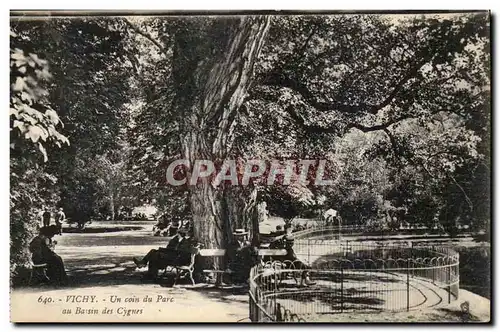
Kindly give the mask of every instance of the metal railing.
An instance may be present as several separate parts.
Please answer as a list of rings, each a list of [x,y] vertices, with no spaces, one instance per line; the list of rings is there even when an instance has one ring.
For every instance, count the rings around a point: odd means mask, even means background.
[[[345,312],[408,311],[427,306],[433,306],[458,299],[459,279],[459,254],[447,247],[425,246],[415,246],[407,242],[387,244],[381,243],[366,243],[331,240],[314,239],[314,235],[326,230],[315,230],[312,238],[298,238],[294,245],[295,254],[301,263],[288,261],[272,261],[252,268],[250,276],[250,320],[255,321],[306,321],[317,320],[319,316]],[[308,287],[301,287],[302,281],[306,274],[310,275],[316,284]]]

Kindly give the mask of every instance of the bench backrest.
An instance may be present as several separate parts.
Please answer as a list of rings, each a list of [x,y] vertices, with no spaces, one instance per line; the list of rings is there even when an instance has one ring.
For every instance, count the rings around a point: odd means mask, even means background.
[[[201,249],[200,252],[200,256],[207,257],[220,257],[225,255],[225,249]]]
[[[287,250],[285,249],[259,249],[259,256],[286,256],[287,254]]]
[[[221,257],[225,255],[226,250],[224,249],[201,249],[199,253],[201,255],[199,256],[208,257]],[[288,252],[284,249],[260,249],[258,250],[259,256],[285,256]]]

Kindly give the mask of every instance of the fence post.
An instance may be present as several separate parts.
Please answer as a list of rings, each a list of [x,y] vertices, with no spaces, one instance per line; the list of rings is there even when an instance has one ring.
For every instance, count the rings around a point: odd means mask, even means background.
[[[408,257],[407,262],[407,280],[406,284],[407,288],[407,311],[411,310],[410,309],[410,295],[409,286],[410,288],[409,279],[409,272],[410,264],[410,260]]]
[[[310,257],[310,240],[308,237],[307,241],[308,255],[308,257],[307,262],[309,263],[311,262]]]
[[[254,297],[255,303],[255,317],[257,322],[260,322],[260,309],[257,305],[258,302],[260,305],[260,293],[257,288],[254,294],[255,298]]]
[[[276,293],[278,293],[278,276],[276,273],[276,268],[274,268],[274,293],[272,298],[274,301],[274,316],[277,321],[279,321],[278,318],[278,309],[279,311],[278,305],[278,301],[276,301]]]
[[[338,240],[340,244],[341,241],[341,221],[339,217],[338,228],[339,226],[338,235],[339,239]]]
[[[276,305],[276,321],[280,322],[283,321],[283,317],[281,315],[281,305],[275,301]]]
[[[253,306],[251,292],[251,286],[248,293],[249,293],[249,317],[250,321],[254,322],[253,321]]]
[[[253,268],[250,269],[249,287],[248,293],[249,295],[249,317],[252,322],[254,321],[253,308],[253,298],[252,300],[253,292],[253,285],[250,281],[252,279],[254,272]]]
[[[448,261],[448,303],[451,303],[451,289],[452,285],[451,280],[451,264],[449,262],[449,258]]]
[[[343,295],[343,281],[344,277],[343,272],[343,266],[341,262],[340,267],[340,271],[341,275],[340,280],[341,283],[340,288],[340,304],[341,314],[343,311],[343,304],[344,300]]]

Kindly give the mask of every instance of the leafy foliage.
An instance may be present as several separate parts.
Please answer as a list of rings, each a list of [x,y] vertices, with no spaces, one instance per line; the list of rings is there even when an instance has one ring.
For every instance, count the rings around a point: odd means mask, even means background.
[[[16,47],[16,42],[19,38],[15,33],[11,31],[10,68],[10,76],[11,90],[10,103],[11,135],[11,149],[16,151],[16,145],[21,145],[20,149],[24,148],[23,143],[27,140],[43,154],[44,161],[48,160],[47,153],[44,144],[52,142],[60,147],[62,142],[69,145],[69,140],[57,130],[57,126],[62,124],[57,114],[50,105],[48,99],[48,92],[45,87],[51,78],[49,71],[47,60],[39,58],[37,54],[32,53]]]
[[[18,47],[19,36],[11,31],[10,70],[11,75],[10,100],[10,129],[11,133],[10,142],[11,151],[10,164],[10,190],[11,274],[15,273],[19,267],[28,261],[29,255],[27,249],[31,235],[35,233],[37,228],[37,213],[43,204],[55,198],[56,191],[50,190],[56,182],[56,178],[45,171],[44,163],[48,158],[46,148],[49,145],[69,144],[68,139],[58,131],[57,126],[62,124],[57,114],[52,108],[47,96],[46,85],[51,77],[47,61],[39,58],[37,54]]]

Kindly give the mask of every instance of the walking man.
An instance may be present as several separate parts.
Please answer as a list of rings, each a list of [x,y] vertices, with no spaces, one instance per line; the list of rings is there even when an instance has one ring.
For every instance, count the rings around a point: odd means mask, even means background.
[[[61,235],[62,231],[62,224],[66,218],[65,214],[62,207],[60,207],[58,212],[56,213],[55,218],[55,222],[57,227],[59,231],[59,235]]]
[[[42,215],[42,221],[43,227],[48,227],[50,225],[51,215],[50,211],[44,205]]]

